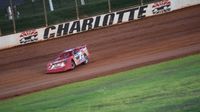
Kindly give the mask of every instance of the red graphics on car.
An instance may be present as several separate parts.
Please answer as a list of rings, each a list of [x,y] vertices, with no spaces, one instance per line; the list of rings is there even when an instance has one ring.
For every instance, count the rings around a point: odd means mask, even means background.
[[[78,47],[65,50],[57,56],[54,60],[49,62],[47,65],[47,73],[52,73],[63,72],[69,70],[75,69],[75,67],[81,64],[87,64],[89,61],[89,53],[87,48],[85,44],[84,46],[80,46]]]

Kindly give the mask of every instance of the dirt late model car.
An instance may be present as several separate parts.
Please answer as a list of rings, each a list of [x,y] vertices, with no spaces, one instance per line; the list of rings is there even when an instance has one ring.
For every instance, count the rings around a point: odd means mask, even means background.
[[[87,64],[89,61],[89,53],[87,47],[85,46],[87,45],[78,47],[65,50],[57,56],[54,60],[49,62],[47,65],[47,71],[45,72],[49,73],[53,73],[62,72],[69,70],[72,70],[77,66],[81,64]]]

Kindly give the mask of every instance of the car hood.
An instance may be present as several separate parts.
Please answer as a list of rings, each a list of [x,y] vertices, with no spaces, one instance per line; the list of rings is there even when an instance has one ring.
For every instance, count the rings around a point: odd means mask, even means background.
[[[52,61],[51,60],[50,64],[54,64],[63,62],[67,60],[68,59],[56,59]]]

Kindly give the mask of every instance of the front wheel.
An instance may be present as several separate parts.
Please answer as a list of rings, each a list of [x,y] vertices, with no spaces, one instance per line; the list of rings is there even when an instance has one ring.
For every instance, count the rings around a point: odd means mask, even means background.
[[[88,57],[85,53],[84,55],[84,59],[85,58],[84,64],[87,64],[89,61]]]

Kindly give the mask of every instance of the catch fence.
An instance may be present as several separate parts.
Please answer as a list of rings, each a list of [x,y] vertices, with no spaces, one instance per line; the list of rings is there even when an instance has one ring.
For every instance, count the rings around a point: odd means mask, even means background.
[[[157,1],[161,1],[159,0],[6,0],[2,1],[2,2],[0,6],[0,35],[5,35],[22,31],[41,27],[45,27],[59,23],[85,18],[100,14],[107,13],[123,9],[132,7],[151,3]]]

